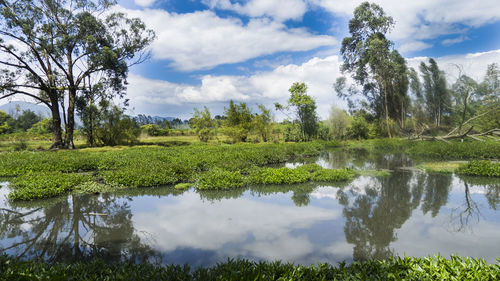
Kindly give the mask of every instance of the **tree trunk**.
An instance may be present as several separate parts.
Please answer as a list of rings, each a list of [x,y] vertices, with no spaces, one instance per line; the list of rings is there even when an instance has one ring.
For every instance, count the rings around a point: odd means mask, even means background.
[[[61,122],[60,114],[59,109],[59,104],[57,100],[57,96],[55,93],[51,94],[51,106],[50,106],[52,117],[52,144],[50,148],[51,149],[53,149],[62,148],[64,145],[62,137]]]
[[[66,130],[66,137],[65,144],[67,149],[73,149],[75,148],[73,140],[74,127],[75,125],[74,119],[75,105],[76,93],[76,89],[70,89],[69,92],[69,100],[67,112],[67,122],[68,122]]]
[[[389,124],[388,108],[387,91],[384,91],[384,96],[385,114],[386,124],[388,135],[389,138],[393,138],[392,137]]]

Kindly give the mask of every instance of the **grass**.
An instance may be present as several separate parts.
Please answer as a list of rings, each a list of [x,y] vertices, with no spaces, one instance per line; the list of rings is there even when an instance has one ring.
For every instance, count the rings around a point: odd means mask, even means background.
[[[417,168],[426,172],[433,173],[442,173],[446,174],[453,173],[457,170],[459,166],[463,164],[465,162],[452,161],[450,162],[428,162],[417,165]]]
[[[122,263],[108,264],[98,260],[93,260],[88,262],[66,263],[47,263],[39,261],[23,261],[0,255],[0,280],[109,280],[202,280],[206,281],[217,280],[360,280],[498,280],[500,276],[500,264],[487,264],[484,260],[454,256],[447,259],[439,256],[422,258],[398,257],[385,260],[370,260],[348,264],[342,263],[337,266],[324,263],[309,266],[297,265],[278,261],[272,262],[257,262],[245,260],[229,260],[211,267],[201,267],[194,270],[188,266],[172,265],[163,266],[148,264]]]
[[[404,152],[414,156],[436,159],[451,160],[468,160],[491,159],[500,159],[500,143],[494,140],[486,139],[482,142],[471,140],[459,141],[461,140],[453,140],[448,143],[440,141],[421,141],[393,138],[395,139],[375,139],[359,141],[348,141],[344,144],[351,149],[357,149],[376,150]]]

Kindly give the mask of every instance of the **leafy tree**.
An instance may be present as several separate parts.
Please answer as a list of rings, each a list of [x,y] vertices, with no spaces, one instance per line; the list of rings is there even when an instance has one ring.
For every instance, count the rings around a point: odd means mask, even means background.
[[[46,105],[51,109],[53,124],[52,147],[74,148],[73,140],[75,105],[78,96],[90,91],[91,86],[98,86],[109,96],[123,96],[129,66],[143,61],[147,56],[146,48],[154,38],[154,33],[146,28],[142,21],[125,17],[123,13],[109,12],[109,8],[117,2],[113,0],[80,0],[70,1],[48,0],[41,1],[25,0],[0,0],[0,66],[0,99],[15,95],[23,95],[28,96]],[[67,108],[65,124],[66,130],[65,140],[62,139],[60,108],[65,109],[66,104]]]
[[[252,121],[253,117],[250,110],[245,103],[236,104],[231,100],[228,108],[225,109],[225,113],[226,117],[225,121],[223,122],[224,126],[224,132],[232,138],[234,142],[239,141],[245,142],[252,126]]]
[[[199,139],[203,142],[207,142],[214,131],[216,126],[216,123],[214,119],[212,119],[209,109],[205,106],[203,111],[197,110],[199,109],[194,109],[195,111],[190,121],[190,125],[194,130]]]
[[[348,133],[349,137],[356,139],[368,139],[369,137],[370,129],[369,124],[366,120],[364,116],[358,112],[354,117],[351,122],[350,127],[349,126],[347,134]]]
[[[47,134],[52,132],[52,125],[53,123],[51,119],[50,118],[46,118],[36,123],[29,129],[28,128],[28,132],[38,134]]]
[[[401,124],[404,120],[409,101],[406,96],[408,87],[408,82],[406,74],[406,62],[396,50],[392,50],[393,44],[385,35],[391,30],[394,24],[393,18],[386,15],[381,6],[364,2],[354,10],[354,16],[349,22],[349,31],[352,36],[343,38],[341,50],[343,58],[342,72],[349,72],[358,85],[362,86],[362,92],[379,118],[384,115],[388,137],[392,137],[389,122],[391,115],[397,119],[401,119]],[[339,78],[335,86],[337,93],[342,93],[343,86],[345,86],[345,78]],[[340,95],[348,96],[358,92],[350,87],[348,93]]]
[[[11,131],[11,129],[8,123],[10,122],[11,117],[3,111],[0,111],[0,134],[2,134],[7,133]]]
[[[42,119],[41,117],[34,112],[28,109],[29,110],[24,110],[21,114],[14,119],[10,119],[11,121],[10,126],[15,130],[22,131],[24,132],[31,128],[33,125],[41,121]]]
[[[258,105],[259,111],[260,109],[260,114],[256,114],[254,118],[253,117],[252,125],[253,129],[261,136],[263,141],[267,142],[269,137],[271,133],[271,114],[269,109],[268,109],[263,105]]]
[[[459,116],[458,119],[459,125],[458,132],[461,132],[462,127],[467,117],[473,115],[473,109],[470,104],[475,101],[474,100],[478,94],[479,86],[477,82],[473,79],[466,75],[461,75],[457,80],[452,87],[454,97],[455,101],[456,110]]]
[[[336,139],[340,140],[345,138],[347,134],[350,125],[352,121],[350,116],[348,115],[346,111],[339,108],[335,106],[331,106],[328,122],[328,125],[330,130],[330,134]]]
[[[493,63],[487,66],[486,74],[483,80],[479,85],[482,104],[480,105],[476,114],[477,118],[473,121],[474,126],[483,130],[484,131],[490,130],[496,128],[500,128],[500,69],[498,63]]]
[[[99,116],[100,118],[98,127],[96,130],[97,141],[102,145],[107,146],[111,146],[136,143],[140,133],[140,129],[135,124],[132,119],[125,115],[122,109],[106,101],[101,101],[99,110],[100,112]]]
[[[309,139],[316,134],[318,127],[317,123],[318,119],[316,112],[316,105],[315,101],[311,96],[307,95],[307,85],[304,83],[294,82],[289,90],[290,94],[290,99],[289,97],[287,108],[292,107],[295,114],[296,121],[299,125],[300,129],[301,140],[305,140]],[[278,110],[283,108],[280,104],[274,104]]]
[[[420,70],[422,74],[424,95],[428,113],[433,121],[435,126],[439,127],[441,124],[442,117],[445,113],[449,113],[451,105],[450,94],[447,88],[445,74],[438,66],[436,61],[430,57],[428,66],[423,61],[420,66]]]

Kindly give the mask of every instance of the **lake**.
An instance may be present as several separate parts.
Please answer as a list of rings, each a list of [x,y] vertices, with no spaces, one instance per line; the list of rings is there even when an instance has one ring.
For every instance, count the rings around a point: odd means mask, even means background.
[[[379,177],[359,176],[350,182],[327,184],[314,183],[279,186],[258,186],[228,191],[180,191],[170,187],[133,189],[98,195],[76,195],[32,202],[11,203],[6,198],[9,191],[5,182],[0,190],[0,251],[15,257],[28,258],[40,257],[53,261],[67,261],[91,259],[98,257],[111,261],[150,262],[164,264],[189,264],[193,266],[210,266],[231,258],[244,258],[254,260],[280,260],[309,265],[320,261],[334,264],[345,261],[386,258],[394,255],[421,256],[440,254],[447,257],[452,254],[483,258],[490,263],[495,263],[500,251],[500,179],[461,177],[450,174],[428,174],[413,168],[419,161],[397,153],[371,153],[364,150],[326,150],[321,156],[284,164],[291,168],[306,162],[315,162],[327,168],[383,169],[391,172],[391,176]]]

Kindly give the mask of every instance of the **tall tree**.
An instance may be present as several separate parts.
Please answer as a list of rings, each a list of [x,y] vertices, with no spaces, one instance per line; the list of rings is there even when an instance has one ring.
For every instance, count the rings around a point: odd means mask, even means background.
[[[386,15],[382,8],[375,4],[364,2],[355,9],[353,18],[349,22],[349,27],[350,37],[345,37],[342,42],[341,52],[343,59],[342,72],[350,72],[353,78],[363,89],[363,93],[368,100],[375,111],[380,116],[384,116],[388,136],[392,137],[389,122],[391,113],[390,108],[398,107],[404,109],[406,99],[402,97],[406,94],[405,90],[408,82],[403,79],[404,75],[402,73],[406,71],[406,62],[394,49],[392,51],[393,43],[386,38],[386,34],[391,30],[394,24],[393,18]],[[402,116],[404,110],[398,110],[393,113]],[[390,104],[397,101],[399,104]]]
[[[316,134],[318,127],[317,123],[318,119],[316,112],[316,102],[311,96],[307,95],[307,85],[304,83],[300,83],[296,82],[289,88],[290,96],[288,103],[288,107],[293,107],[295,112],[296,117],[300,127],[301,132],[301,136],[303,140],[309,139]]]
[[[434,123],[437,127],[441,126],[442,114],[450,112],[450,94],[447,88],[445,73],[439,69],[437,62],[430,57],[428,66],[423,62],[421,63],[420,68],[423,80],[423,86],[425,101],[427,106],[427,110]]]
[[[142,62],[147,56],[146,48],[154,38],[154,33],[146,28],[141,20],[127,18],[123,13],[109,13],[109,8],[117,2],[112,0],[3,0],[0,3],[0,64],[2,68],[0,72],[0,99],[20,94],[28,96],[46,105],[51,109],[53,124],[53,147],[62,147],[73,148],[73,138],[75,106],[76,98],[90,87],[97,84],[103,85],[108,95],[124,95],[129,65]],[[65,121],[66,137],[62,139],[60,107],[64,110],[67,106]]]
[[[475,99],[478,94],[479,89],[479,85],[475,80],[464,74],[462,74],[452,86],[453,96],[455,100],[455,105],[458,117],[458,133],[460,133],[467,116],[473,115],[471,104]]]

